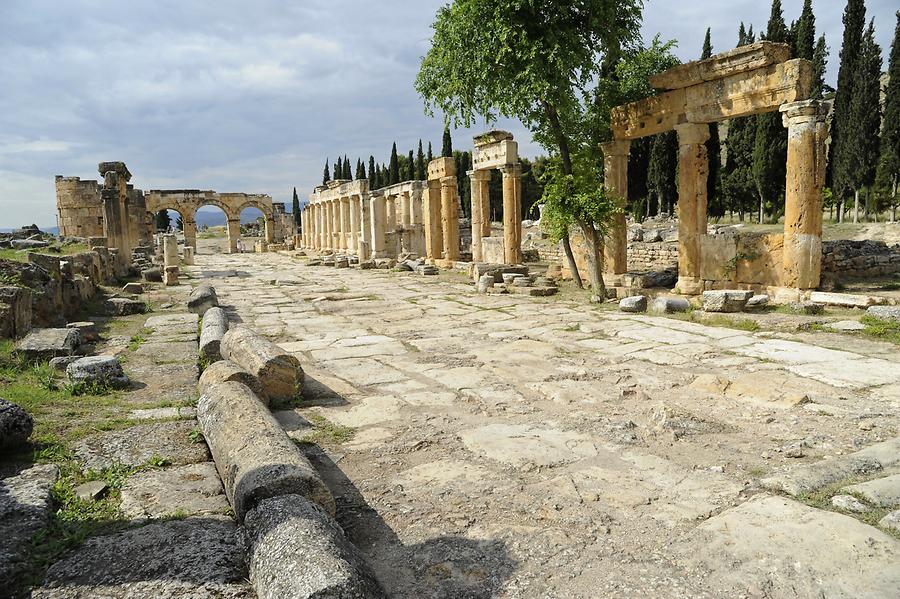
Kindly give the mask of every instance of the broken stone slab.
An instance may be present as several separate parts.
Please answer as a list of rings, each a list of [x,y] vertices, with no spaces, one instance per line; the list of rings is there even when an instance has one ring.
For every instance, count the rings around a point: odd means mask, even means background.
[[[760,294],[758,295],[754,295],[748,300],[744,310],[751,311],[757,311],[765,309],[769,303],[769,296],[764,294]]]
[[[487,293],[488,289],[494,287],[495,283],[495,277],[491,274],[485,274],[478,279],[477,288],[478,293]]]
[[[518,285],[513,285],[505,287],[505,291],[509,293],[529,296],[532,297],[545,297],[554,295],[558,292],[558,288],[554,286],[552,287],[539,287],[535,286],[529,287]]]
[[[824,313],[824,305],[810,301],[802,301],[798,302],[793,302],[788,305],[788,309],[789,311],[799,315],[820,315]]]
[[[826,305],[845,307],[849,307],[866,308],[875,304],[881,303],[883,299],[869,296],[851,294],[813,291],[810,295],[810,301]]]
[[[144,291],[143,286],[138,282],[129,282],[122,289],[123,293],[132,294],[142,294]]]
[[[648,300],[646,296],[641,295],[623,298],[619,303],[619,308],[622,312],[633,313],[641,313],[646,311],[648,306]]]
[[[213,462],[203,462],[177,467],[151,470],[134,474],[128,478],[121,492],[121,510],[128,519],[166,518],[177,514],[194,516],[199,515],[224,515],[230,507],[227,500],[221,480]]]
[[[53,504],[51,490],[60,475],[56,465],[38,465],[26,469],[4,470],[0,471],[0,584],[7,589],[23,569],[27,551],[34,535],[48,524]]]
[[[78,322],[71,322],[66,325],[67,328],[76,329],[81,333],[81,343],[94,343],[100,340],[99,332],[94,322],[86,321],[80,321]]]
[[[280,599],[286,597],[301,599],[328,597],[377,599],[387,597],[356,547],[348,541],[337,523],[317,505],[298,495],[285,495],[261,500],[255,508],[247,513],[245,524],[248,533],[250,577],[259,599]]]
[[[230,381],[210,387],[202,394],[198,403],[198,421],[214,458],[228,497],[239,521],[262,499],[289,494],[298,494],[322,506],[331,515],[335,509],[334,498],[311,464],[269,411],[246,385]]]
[[[527,275],[530,269],[526,266],[506,264],[486,263],[472,263],[469,267],[469,273],[473,281],[479,281],[481,277],[487,274],[493,275],[496,283],[503,283],[503,274],[518,274]]]
[[[900,507],[900,474],[893,475],[876,479],[861,483],[848,486],[843,488],[842,492],[848,493],[861,496],[867,501],[873,505],[884,508],[890,509]]]
[[[48,247],[49,243],[46,241],[34,239],[24,239],[22,240],[14,239],[10,241],[10,246],[14,249],[18,250],[29,249],[36,249]]]
[[[431,276],[438,275],[439,271],[437,267],[429,264],[424,264],[426,265],[421,265],[416,268],[416,272],[420,275],[425,276]]]
[[[76,360],[67,366],[66,373],[71,383],[78,385],[106,385],[115,389],[123,389],[129,386],[130,382],[117,358],[113,356],[90,356]]]
[[[215,289],[211,286],[207,285],[200,285],[191,291],[188,301],[188,310],[203,317],[208,309],[218,307],[218,301]]]
[[[259,380],[265,390],[270,402],[277,407],[290,403],[301,395],[304,375],[298,359],[247,326],[240,326],[230,329],[224,336],[220,345],[222,357],[242,367]]]
[[[160,268],[149,268],[141,271],[141,276],[144,281],[149,282],[163,282],[163,274]]]
[[[221,359],[220,347],[222,339],[227,332],[229,327],[228,319],[227,315],[223,309],[218,307],[212,307],[207,310],[203,316],[199,344],[199,353],[200,357],[210,363],[215,362]]]
[[[363,260],[365,261],[360,261],[358,266],[360,270],[368,270],[375,269],[376,265],[374,260]]]
[[[508,286],[515,284],[515,280],[526,276],[525,274],[519,273],[502,273],[502,282]]]
[[[205,369],[199,380],[198,386],[201,393],[205,393],[208,389],[214,385],[229,381],[237,382],[246,385],[259,399],[264,405],[269,406],[269,400],[265,389],[257,378],[236,364],[228,360],[221,360],[209,366]]]
[[[878,525],[884,528],[892,531],[896,533],[900,533],[900,510],[896,510],[889,513],[878,522]]]
[[[831,498],[831,502],[832,506],[841,510],[854,513],[864,513],[870,509],[864,504],[851,495],[837,495]]]
[[[68,366],[72,363],[82,358],[79,356],[61,356],[53,358],[49,361],[49,365],[52,369],[56,371],[65,372]]]
[[[108,490],[108,486],[106,482],[101,480],[90,481],[77,486],[74,490],[75,496],[83,501],[95,501],[101,498]]]
[[[664,314],[684,312],[690,310],[690,302],[686,299],[681,297],[665,296],[659,296],[650,303],[649,312],[656,314]]]
[[[837,332],[858,332],[863,331],[867,328],[865,325],[857,321],[851,320],[846,320],[844,321],[832,322],[824,325],[825,328]]]
[[[679,565],[692,571],[703,571],[710,584],[732,591],[721,596],[748,596],[747,588],[766,589],[756,596],[779,597],[826,597],[854,599],[895,597],[900,584],[900,541],[881,531],[851,516],[811,507],[787,498],[758,494],[736,507],[724,511],[701,523],[680,542],[677,549],[682,556]]]
[[[84,597],[102,597],[106,599],[133,599],[137,598],[180,599],[191,597],[217,597],[231,599],[249,599],[255,596],[246,578],[248,574],[245,562],[246,547],[242,533],[231,518],[206,516],[154,523],[113,534],[93,537],[49,568],[43,586],[33,591],[34,599],[72,599]]]
[[[739,290],[713,290],[711,291],[704,291],[702,295],[702,303],[704,311],[710,312],[729,313],[741,312],[753,295],[753,291]]]
[[[81,344],[81,337],[78,329],[60,328],[45,328],[43,329],[33,329],[22,339],[16,343],[16,349],[27,361],[42,361],[61,356],[72,356]]]
[[[17,448],[26,444],[33,430],[33,418],[27,411],[18,405],[0,397],[0,448],[7,449]]]
[[[107,314],[113,316],[125,316],[137,314],[143,314],[147,312],[147,306],[143,301],[126,298],[110,298],[104,302],[104,309]]]
[[[117,431],[104,432],[89,436],[75,443],[72,450],[86,469],[101,470],[115,465],[138,466],[146,464],[152,459],[164,459],[172,465],[181,465],[209,461],[209,453],[205,444],[191,441],[191,433],[196,426],[192,421],[181,421],[144,424]]]
[[[896,322],[900,322],[900,306],[871,306],[866,311],[867,315],[878,319]]]
[[[762,484],[769,489],[778,490],[794,496],[813,492],[830,484],[853,477],[870,475],[900,462],[900,436],[868,447],[854,453],[797,467],[785,472],[763,479]]]

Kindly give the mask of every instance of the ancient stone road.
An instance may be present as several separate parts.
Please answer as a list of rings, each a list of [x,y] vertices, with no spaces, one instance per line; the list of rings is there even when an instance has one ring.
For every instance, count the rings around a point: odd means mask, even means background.
[[[233,319],[249,323],[300,358],[308,376],[302,407],[276,415],[290,434],[300,440],[324,420],[355,431],[351,440],[333,440],[309,451],[338,497],[338,520],[367,557],[392,597],[896,597],[900,584],[900,540],[884,531],[805,497],[806,504],[781,492],[800,479],[811,488],[887,477],[899,469],[900,357],[894,346],[831,336],[829,348],[789,335],[708,327],[676,320],[614,313],[555,299],[476,295],[461,276],[456,284],[405,273],[305,266],[303,260],[276,254],[199,256],[190,274],[214,285]],[[854,453],[868,447],[877,464],[853,469]]]

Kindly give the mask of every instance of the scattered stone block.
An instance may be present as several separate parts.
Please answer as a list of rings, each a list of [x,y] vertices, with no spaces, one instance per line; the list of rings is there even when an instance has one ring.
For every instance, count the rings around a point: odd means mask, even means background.
[[[163,282],[165,286],[174,286],[178,285],[179,267],[174,265],[172,266],[165,266],[163,276]]]
[[[307,266],[314,267],[322,266],[323,264],[323,260],[318,258],[312,258],[307,261]]]
[[[18,405],[7,400],[0,398],[0,448],[7,449],[17,448],[26,444],[33,430],[33,418],[27,411]]]
[[[77,329],[61,328],[32,329],[27,335],[16,344],[16,349],[27,361],[42,361],[61,356],[70,356],[74,354],[81,343],[80,333]]]
[[[748,300],[744,310],[751,311],[759,311],[764,309],[768,306],[769,302],[769,296],[764,294],[754,295]]]
[[[255,595],[247,580],[248,574],[245,562],[246,549],[242,532],[230,518],[205,516],[153,523],[112,534],[93,537],[50,567],[43,586],[34,590],[32,597],[36,599],[69,599],[83,597],[97,597],[123,599],[140,598],[171,599],[193,597],[219,597],[233,599],[249,599]]]
[[[214,458],[228,497],[239,521],[263,499],[292,493],[300,495],[322,506],[332,515],[335,509],[334,498],[311,464],[268,410],[247,386],[234,382],[225,382],[208,388],[201,396],[198,403],[198,421]]]
[[[342,256],[335,258],[334,263],[335,268],[349,268],[350,264],[348,258],[345,256]]]
[[[150,268],[141,271],[141,276],[144,281],[149,282],[163,282],[163,275],[162,271],[158,268]]]
[[[753,291],[739,290],[714,290],[712,291],[704,291],[702,295],[702,303],[704,311],[710,312],[727,313],[734,313],[743,311],[747,303],[753,295]]]
[[[876,479],[842,488],[842,492],[860,495],[871,504],[879,507],[892,509],[900,506],[900,474],[896,474],[885,477]]]
[[[76,329],[80,332],[82,343],[95,343],[100,340],[100,335],[95,323],[87,321],[81,322],[73,322],[66,324],[67,328]]]
[[[122,489],[121,511],[128,519],[163,518],[174,514],[201,515],[222,515],[230,508],[221,481],[213,461],[137,473],[129,477]]]
[[[648,297],[642,295],[623,298],[619,303],[619,308],[622,312],[633,313],[641,313],[646,311],[648,306]]]
[[[426,265],[421,265],[416,268],[417,273],[423,276],[431,276],[438,275],[439,271],[437,267],[429,264],[424,264]]]
[[[189,435],[196,425],[190,421],[175,421],[140,425],[117,431],[99,433],[85,438],[75,443],[72,450],[86,469],[100,470],[119,464],[130,466],[138,466],[146,464],[152,458],[161,458],[166,460],[172,465],[181,465],[209,461],[209,453],[205,444],[192,442]]]
[[[663,314],[685,312],[690,309],[690,302],[686,299],[681,297],[663,296],[659,296],[650,303],[649,312],[656,314]]]
[[[202,285],[193,289],[190,294],[188,302],[188,308],[189,312],[197,314],[203,317],[210,308],[218,307],[218,301],[215,289],[211,286],[207,285]]]
[[[131,282],[126,284],[123,288],[122,292],[129,294],[142,294],[144,291],[142,284],[137,282]]]
[[[495,277],[491,274],[485,274],[478,279],[477,290],[480,293],[487,293],[489,289],[494,287],[495,283]]]
[[[502,282],[508,286],[515,284],[516,279],[521,278],[527,276],[521,273],[501,273]]]
[[[830,330],[838,332],[857,332],[865,330],[866,326],[858,321],[850,320],[846,320],[844,321],[832,322],[824,325],[824,327]]]
[[[54,465],[39,465],[22,470],[6,471],[0,472],[0,582],[7,591],[14,579],[24,568],[28,549],[35,534],[47,526],[53,504],[51,490],[59,475],[58,468]]]
[[[896,322],[900,322],[900,306],[871,306],[866,311],[867,315],[878,319]]]
[[[111,298],[104,302],[104,307],[107,314],[111,316],[125,316],[137,314],[143,314],[147,312],[147,306],[143,301],[126,298]]]
[[[227,332],[229,327],[228,318],[224,310],[218,307],[214,307],[207,310],[203,317],[199,342],[199,353],[200,357],[210,363],[216,362],[221,360],[220,346],[222,339]]]
[[[367,260],[363,261],[359,261],[359,269],[362,270],[368,270],[373,269],[375,268],[375,264],[374,260]]]
[[[78,385],[105,385],[115,389],[123,389],[129,386],[130,382],[117,358],[113,356],[91,356],[78,359],[67,366],[66,373],[71,383]]]
[[[77,486],[74,490],[75,496],[83,501],[95,501],[103,497],[108,490],[108,486],[106,482],[101,480],[90,481]]]
[[[245,521],[250,548],[250,577],[260,599],[337,597],[377,599],[387,597],[359,552],[345,537],[340,527],[318,506],[297,495],[284,495],[262,500],[254,509],[248,512]]]
[[[879,526],[892,531],[896,533],[900,533],[900,510],[896,510],[889,513],[878,522]]]
[[[789,311],[799,315],[820,315],[824,313],[824,305],[810,301],[791,302],[788,306]]]
[[[11,286],[1,286],[0,291],[0,338],[10,338],[14,339],[21,338],[28,334],[32,327],[33,305],[32,292],[30,288]]]
[[[523,295],[534,297],[545,297],[554,295],[559,292],[557,287],[525,287],[517,285],[513,285],[509,286],[504,286],[504,291],[507,293]],[[495,286],[495,290],[499,288],[499,286]]]
[[[832,506],[838,509],[849,512],[858,513],[864,513],[870,509],[864,504],[851,495],[839,495],[832,497],[831,502]]]
[[[222,357],[242,367],[259,380],[265,390],[268,397],[275,407],[289,403],[299,397],[302,391],[304,375],[298,359],[247,326],[239,326],[228,331],[223,338],[220,346]]]
[[[533,281],[534,285],[540,287],[557,287],[556,281],[552,278],[544,276],[538,276]]]
[[[841,293],[837,293],[813,291],[810,295],[810,301],[826,305],[830,305],[844,307],[850,307],[865,308],[881,302],[880,298],[876,298],[869,296]]]
[[[60,357],[52,358],[49,363],[49,365],[52,369],[56,371],[65,372],[68,366],[72,363],[76,361],[82,357],[80,356],[62,356]]]
[[[269,402],[265,389],[257,378],[236,364],[228,360],[221,360],[210,365],[206,368],[200,378],[198,383],[200,392],[203,393],[213,386],[224,382],[231,381],[240,383],[246,385],[259,399],[263,403],[268,406]]]

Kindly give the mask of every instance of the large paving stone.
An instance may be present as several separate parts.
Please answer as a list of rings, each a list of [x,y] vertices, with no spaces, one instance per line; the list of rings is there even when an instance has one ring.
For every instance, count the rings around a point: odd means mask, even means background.
[[[44,585],[33,592],[34,599],[68,599],[101,597],[105,599],[176,599],[211,597],[234,599],[256,597],[247,579],[243,535],[231,519],[223,517],[197,517],[151,524],[111,535],[91,538],[85,544],[49,569]]]
[[[900,584],[900,541],[875,528],[848,516],[812,508],[786,498],[758,495],[745,503],[711,518],[688,535],[681,547],[686,564],[709,572],[711,581],[731,586],[735,596],[796,597],[827,597],[831,599],[886,599],[896,597]]]
[[[138,473],[129,477],[122,490],[121,510],[129,519],[152,518],[161,518],[178,513],[189,515],[222,515],[230,508],[220,478],[213,462],[200,463]]]
[[[597,449],[587,436],[578,433],[548,429],[533,428],[528,426],[508,424],[491,424],[480,428],[464,431],[460,435],[464,443],[469,450],[497,461],[518,467],[528,464],[539,466],[554,466],[592,457],[597,454]]]
[[[52,465],[39,465],[24,470],[0,471],[0,584],[4,589],[13,580],[20,569],[25,556],[25,551],[32,537],[47,524],[52,506],[50,491],[58,476],[58,468]]]
[[[46,328],[44,329],[34,329],[16,344],[16,350],[28,360],[47,360],[59,356],[70,356],[74,354],[80,343],[80,334],[77,329],[61,328]]]
[[[859,494],[870,503],[876,506],[886,508],[893,508],[900,507],[900,474],[893,475],[876,479],[862,483],[849,486],[842,489],[845,492]]]
[[[867,315],[884,320],[900,322],[900,306],[871,306],[866,311]]]
[[[161,457],[169,460],[172,465],[181,465],[208,461],[210,457],[207,447],[204,443],[195,443],[190,440],[189,434],[196,426],[195,421],[180,421],[140,425],[118,431],[102,433],[85,438],[74,445],[74,452],[83,464],[85,469],[97,470],[119,464],[137,466],[145,463],[153,457]]]

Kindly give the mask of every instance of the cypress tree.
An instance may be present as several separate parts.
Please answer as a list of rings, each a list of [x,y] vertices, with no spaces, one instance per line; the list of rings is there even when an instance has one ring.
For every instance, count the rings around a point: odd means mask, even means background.
[[[453,157],[452,140],[451,135],[449,127],[445,127],[443,135],[442,148],[442,157]]]
[[[756,130],[756,116],[730,119],[726,141],[727,157],[722,178],[723,184],[723,193],[728,199],[729,206],[732,211],[737,210],[742,221],[745,211],[749,210],[756,195],[752,174],[752,159]],[[737,48],[754,43],[755,39],[751,26],[748,31],[741,22]]]
[[[356,179],[362,180],[368,178],[367,175],[365,163],[361,160],[359,162],[359,174]]]
[[[794,58],[800,58],[813,61],[814,57],[816,40],[815,33],[815,17],[812,8],[812,0],[804,0],[803,8],[794,33]]]
[[[400,182],[399,160],[396,146],[396,142],[394,142],[391,151],[389,173],[389,185],[393,185]]]
[[[338,180],[342,178],[343,173],[342,160],[340,156],[334,164],[333,180]]]
[[[426,173],[425,156],[423,150],[422,140],[420,138],[418,145],[418,151],[417,151],[415,168],[416,168],[415,180],[426,180]]]
[[[369,162],[368,172],[369,178],[369,184],[370,190],[374,190],[379,188],[377,184],[376,175],[376,169],[375,165],[374,156],[370,155]]]
[[[719,127],[717,123],[710,123],[709,127],[710,137],[706,142],[709,170],[707,181],[707,190],[709,213],[718,217],[724,216],[724,207],[721,196],[721,146],[719,134]],[[713,51],[711,40],[711,29],[707,28],[700,60],[711,58]],[[652,147],[651,149],[651,161],[652,159]]]
[[[876,177],[876,188],[881,199],[888,200],[893,209],[891,220],[896,220],[897,193],[898,179],[900,179],[900,11],[896,12],[897,22],[889,62],[888,73],[890,78],[885,93],[885,103],[880,156]]]
[[[171,223],[171,219],[169,215],[167,210],[161,210],[156,213],[155,218],[155,225],[157,231],[167,231]]]
[[[814,72],[812,89],[811,94],[812,99],[822,99],[825,91],[825,76],[829,51],[824,34],[819,37],[814,50],[812,59]]]
[[[406,180],[409,181],[415,180],[416,176],[416,167],[414,155],[414,151],[410,150],[408,154],[407,161],[407,165]]]
[[[348,158],[345,154],[343,162],[343,179],[348,180],[352,180],[352,173],[350,163]]]
[[[433,159],[432,145],[430,141],[428,144],[427,159],[427,163],[430,163]]]
[[[374,181],[372,189],[379,189],[383,187],[381,167],[378,165],[375,170]]]
[[[300,203],[298,195],[295,187],[293,188],[292,209],[293,220],[296,227],[300,227],[301,223]]]
[[[650,214],[658,214],[662,212],[672,213],[677,193],[677,185],[676,181],[678,145],[677,134],[673,131],[655,135],[652,144],[647,174],[647,189],[657,200],[655,210],[651,207]]]
[[[763,223],[766,201],[772,202],[771,215],[779,212],[776,203],[783,194],[786,182],[787,138],[787,130],[783,125],[781,113],[776,112],[757,115],[757,129],[753,149],[753,174],[759,198],[758,222]],[[785,24],[780,0],[773,0],[770,17],[767,28],[765,39],[770,41],[784,43],[789,42],[789,32]]]
[[[854,93],[850,106],[850,115],[845,132],[845,143],[850,152],[850,184],[854,193],[854,222],[858,222],[859,200],[859,193],[862,188],[873,184],[879,155],[881,116],[880,93],[880,80],[882,63],[881,48],[875,41],[874,18],[864,34],[853,85]],[[867,215],[869,206],[867,193],[866,210]]]
[[[843,203],[852,191],[852,175],[851,166],[853,159],[851,144],[846,141],[852,133],[850,122],[850,105],[854,96],[855,74],[859,67],[859,57],[865,25],[865,7],[864,0],[848,0],[843,17],[844,28],[837,87],[833,110],[833,118],[831,128],[831,143],[830,177],[833,194],[839,204],[838,218],[839,222],[843,220]]]
[[[328,183],[331,179],[330,175],[329,162],[326,158],[325,168],[324,166],[323,180],[322,183],[324,185]]]

